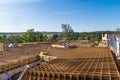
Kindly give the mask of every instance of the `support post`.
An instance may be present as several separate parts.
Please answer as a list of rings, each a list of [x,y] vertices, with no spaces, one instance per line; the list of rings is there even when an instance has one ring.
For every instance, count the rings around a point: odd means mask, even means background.
[[[120,55],[119,51],[120,53],[119,48],[119,38],[116,38],[117,42],[117,56],[119,56]]]

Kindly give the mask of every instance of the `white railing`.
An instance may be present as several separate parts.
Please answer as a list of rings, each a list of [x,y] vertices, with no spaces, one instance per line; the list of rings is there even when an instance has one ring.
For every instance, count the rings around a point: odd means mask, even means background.
[[[120,40],[115,34],[109,34],[109,40],[108,38],[109,44],[109,45],[111,48],[112,51],[114,51],[112,52],[116,54],[116,56],[120,56],[120,49],[119,51],[120,46],[119,48]]]

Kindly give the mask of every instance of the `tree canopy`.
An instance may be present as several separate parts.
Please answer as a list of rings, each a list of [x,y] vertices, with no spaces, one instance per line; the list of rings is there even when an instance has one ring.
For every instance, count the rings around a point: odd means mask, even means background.
[[[120,33],[120,28],[118,28],[120,27],[116,28],[116,33]]]
[[[38,42],[43,40],[43,36],[42,33],[38,32],[40,31],[35,32],[34,29],[31,29],[27,30],[27,31],[23,36],[23,42]]]
[[[5,42],[12,43],[10,42],[15,43],[34,42],[49,41],[65,40],[89,40],[90,42],[101,41],[101,37],[102,33],[106,32],[107,33],[109,34],[114,33],[120,33],[120,28],[117,28],[116,31],[106,31],[90,32],[74,32],[74,31],[70,25],[68,24],[63,24],[61,25],[62,31],[62,32],[58,34],[57,33],[51,34],[44,34],[38,31],[34,31],[34,29],[29,29],[24,33],[26,34],[20,35],[10,35],[12,36],[8,35],[4,34],[5,35],[0,35],[0,42],[2,42],[7,43]]]
[[[72,26],[71,28],[69,24],[62,24],[62,27],[61,27],[63,30],[61,34],[63,39],[72,40],[74,36],[74,29],[73,31]]]

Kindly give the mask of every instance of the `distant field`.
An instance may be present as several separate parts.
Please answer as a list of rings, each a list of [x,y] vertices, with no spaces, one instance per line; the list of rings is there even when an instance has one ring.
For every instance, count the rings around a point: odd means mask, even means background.
[[[25,32],[1,32],[0,35],[1,36],[5,35],[8,36],[15,35],[13,36],[17,35],[21,35],[20,36],[25,34]],[[60,34],[60,32],[40,32],[44,35],[51,35],[56,34]]]

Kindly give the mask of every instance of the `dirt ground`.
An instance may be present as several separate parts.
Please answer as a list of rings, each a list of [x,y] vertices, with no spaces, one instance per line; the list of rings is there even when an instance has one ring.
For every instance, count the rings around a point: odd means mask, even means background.
[[[37,55],[42,51],[47,51],[49,54],[50,55],[58,57],[67,51],[71,49],[66,48],[64,49],[57,48],[53,48],[52,49],[51,44],[61,44],[64,42],[58,42],[50,43],[46,42],[48,43],[35,43],[31,44],[33,43],[27,44],[22,44],[22,46],[16,47],[6,48],[6,51],[4,52],[0,52],[0,65],[1,65],[12,62],[23,59],[24,58],[29,57],[33,55]],[[89,43],[85,41],[70,41],[68,42],[76,45],[79,46],[87,46],[87,47],[91,46],[91,43]]]
[[[96,77],[92,74],[99,74],[96,76],[103,76],[100,80],[107,78],[106,80],[114,79],[118,80],[120,79],[118,79],[120,75],[115,63],[113,56],[111,52],[107,46],[107,48],[93,47],[92,48],[93,44],[88,42],[89,41],[69,41],[68,43],[74,44],[78,46],[78,48],[68,49],[70,48],[54,48],[50,45],[55,44],[63,44],[64,42],[41,43],[26,44],[22,44],[22,46],[11,48],[7,48],[5,52],[0,53],[0,64],[3,64],[18,60],[20,60],[27,57],[34,55],[38,55],[41,51],[45,51],[49,53],[49,55],[57,57],[59,57],[51,62],[41,65],[39,65],[33,68],[31,68],[30,72],[27,73],[32,74],[38,74],[34,72],[40,71],[41,73],[42,74],[46,72],[48,73],[45,74],[49,74],[48,72],[59,72],[64,74],[61,76],[65,76],[67,72],[72,73],[70,74],[80,73],[78,74],[84,77],[87,76],[91,76],[88,78]],[[29,76],[31,78],[38,78],[37,76],[33,76],[31,77],[31,75],[27,75],[28,77],[25,77],[28,79]],[[108,76],[107,77],[104,77],[105,75],[106,76],[106,72]],[[77,78],[77,75],[73,76]],[[114,74],[113,72],[114,70]],[[100,78],[102,77],[98,77]],[[30,79],[32,80],[34,79]],[[112,73],[109,73],[110,72]],[[59,77],[59,74],[58,75]],[[110,75],[112,76],[109,76]]]

